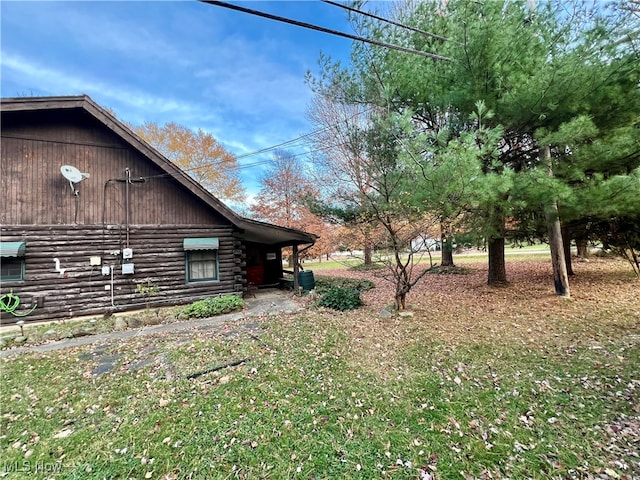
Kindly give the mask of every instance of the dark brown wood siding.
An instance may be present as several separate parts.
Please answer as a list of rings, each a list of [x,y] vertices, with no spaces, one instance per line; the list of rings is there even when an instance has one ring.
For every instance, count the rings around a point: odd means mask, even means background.
[[[136,285],[149,281],[158,286],[159,292],[149,303],[154,306],[175,305],[225,293],[241,293],[246,285],[245,248],[234,226],[207,203],[86,111],[79,109],[46,111],[3,111],[0,150],[0,234],[3,242],[26,241],[26,273],[23,281],[2,281],[1,294],[12,292],[21,297],[23,308],[38,300],[39,306],[24,320],[29,321],[50,320],[143,308],[146,300],[137,292]],[[219,281],[186,283],[183,240],[188,237],[215,237],[219,239]],[[73,186],[60,173],[61,165],[71,165],[90,176]],[[123,274],[121,251],[127,246],[133,249],[134,274]],[[114,268],[113,285],[111,290],[111,275],[101,274],[104,265]],[[16,317],[3,313],[2,323],[17,321]],[[101,265],[90,266],[90,257],[101,257]],[[56,271],[54,259],[58,259],[65,274]]]
[[[0,223],[12,225],[71,225],[126,224],[128,207],[130,224],[144,224],[199,225],[224,224],[228,222],[167,174],[162,171],[118,136],[84,112],[62,112],[55,116],[50,112],[3,113],[0,170]],[[70,165],[91,176],[76,184],[77,196],[59,170],[62,165]],[[133,182],[128,184],[129,195],[127,199],[127,169]]]
[[[136,291],[136,284],[149,281],[159,287],[159,294],[151,298],[150,306],[165,306],[189,303],[195,300],[226,293],[242,293],[245,286],[246,271],[245,248],[230,226],[179,225],[131,225],[129,232],[129,247],[133,249],[134,274],[123,274],[121,253],[126,244],[126,234],[121,225],[97,226],[66,225],[30,226],[1,226],[2,241],[26,241],[26,273],[24,281],[3,282],[0,288],[2,294],[12,292],[20,297],[23,307],[28,307],[36,300],[41,304],[24,321],[40,321],[108,313],[145,307],[145,299]],[[183,241],[185,237],[215,237],[219,239],[219,281],[186,283]],[[113,303],[111,295],[111,275],[102,275],[102,266],[113,266]],[[90,266],[90,259],[93,255],[101,258],[101,266]],[[2,323],[15,322],[17,318],[3,313]],[[55,270],[55,257],[59,260],[63,275]]]

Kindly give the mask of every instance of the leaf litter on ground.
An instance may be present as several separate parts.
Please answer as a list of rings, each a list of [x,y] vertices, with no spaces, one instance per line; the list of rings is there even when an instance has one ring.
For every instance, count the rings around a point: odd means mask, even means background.
[[[8,462],[39,461],[61,465],[54,478],[327,478],[639,478],[640,470],[638,455],[638,291],[639,285],[619,262],[597,260],[576,266],[577,276],[572,278],[572,300],[553,296],[549,265],[541,261],[509,262],[510,286],[496,290],[485,286],[486,269],[470,265],[467,275],[428,275],[408,296],[414,317],[380,318],[380,310],[390,303],[392,291],[371,272],[336,271],[331,274],[372,279],[377,287],[364,293],[365,308],[344,314],[310,306],[305,313],[254,318],[260,329],[234,322],[220,331],[197,331],[129,340],[120,344],[77,348],[59,353],[20,356],[2,361],[1,424],[0,446]],[[114,368],[98,375],[94,372],[104,356],[110,357]],[[232,366],[189,378],[191,374],[227,363]]]

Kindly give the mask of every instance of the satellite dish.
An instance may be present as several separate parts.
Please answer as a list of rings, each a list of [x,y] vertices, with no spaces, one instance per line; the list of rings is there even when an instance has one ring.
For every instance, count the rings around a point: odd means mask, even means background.
[[[73,183],[77,183],[81,181],[85,178],[82,173],[76,167],[68,165],[63,165],[60,169],[63,176],[68,180]]]
[[[75,167],[70,165],[63,165],[60,169],[61,173],[64,178],[68,180],[71,186],[73,192],[77,197],[78,192],[75,188],[75,183],[78,183],[90,176],[88,173],[83,173]]]

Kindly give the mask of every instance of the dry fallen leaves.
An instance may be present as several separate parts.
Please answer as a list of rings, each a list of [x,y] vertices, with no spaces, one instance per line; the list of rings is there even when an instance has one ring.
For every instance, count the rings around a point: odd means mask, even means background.
[[[393,286],[371,272],[342,269],[321,271],[321,275],[371,279],[377,287],[362,294],[366,307],[341,318],[345,323],[352,320],[362,343],[368,338],[375,344],[388,331],[409,334],[414,322],[431,325],[431,333],[435,339],[453,345],[470,341],[485,342],[493,337],[498,341],[515,341],[534,346],[551,342],[560,336],[581,341],[582,327],[589,327],[590,321],[596,318],[602,328],[631,330],[640,334],[640,285],[624,261],[595,258],[587,263],[575,263],[574,268],[576,275],[571,277],[571,299],[565,299],[554,294],[551,266],[548,260],[507,261],[507,274],[510,284],[502,289],[486,286],[487,268],[483,263],[465,266],[470,273],[463,275],[425,275],[407,296],[409,308],[414,312],[414,317],[380,319],[380,311],[393,302]],[[635,318],[629,318],[629,311],[636,312]],[[388,322],[395,322],[394,328],[389,328]]]

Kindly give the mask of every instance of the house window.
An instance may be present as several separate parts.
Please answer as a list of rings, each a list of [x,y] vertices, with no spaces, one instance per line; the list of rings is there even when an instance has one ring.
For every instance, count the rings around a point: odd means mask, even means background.
[[[20,281],[24,280],[25,272],[25,262],[24,257],[26,244],[23,242],[0,242],[0,281]]]
[[[215,281],[219,280],[218,262],[218,248],[219,244],[217,238],[188,238],[184,240],[184,247],[186,258],[186,283],[208,281]]]
[[[208,251],[187,252],[187,281],[192,282],[218,280],[218,273],[217,250]]]

